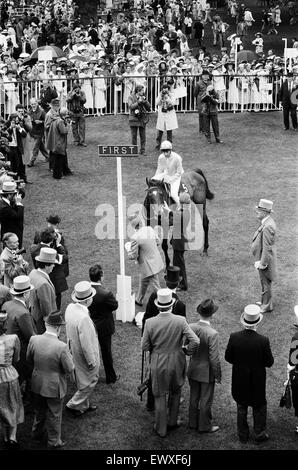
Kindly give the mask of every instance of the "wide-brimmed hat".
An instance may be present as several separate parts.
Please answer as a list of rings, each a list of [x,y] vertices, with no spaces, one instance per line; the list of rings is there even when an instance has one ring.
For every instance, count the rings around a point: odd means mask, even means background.
[[[166,273],[164,277],[165,280],[168,287],[171,288],[175,288],[179,284],[180,278],[180,268],[176,266],[168,266]]]
[[[0,193],[1,195],[16,194],[17,192],[17,184],[13,181],[4,181],[2,185],[2,190],[1,188]]]
[[[30,279],[29,276],[23,275],[19,276],[18,276],[13,279],[13,287],[10,288],[10,293],[13,295],[20,295],[26,292],[30,292],[35,287],[30,283]]]
[[[269,200],[265,199],[260,199],[258,206],[254,206],[257,208],[255,209],[259,209],[269,213],[274,212],[272,209],[273,205],[273,202]]]
[[[72,300],[77,303],[85,301],[92,298],[96,293],[96,290],[92,287],[90,282],[86,281],[81,281],[75,285],[74,290],[71,295]]]
[[[213,300],[211,299],[206,299],[200,303],[197,308],[197,313],[204,317],[209,317],[218,310],[219,306],[215,304]]]
[[[42,247],[38,256],[34,257],[36,261],[48,264],[59,264],[58,260],[56,258],[57,252],[55,249],[46,247]]]
[[[154,301],[155,305],[159,308],[169,308],[174,304],[175,300],[175,298],[173,298],[172,291],[168,288],[162,288],[164,289],[159,289],[157,292],[157,297]]]
[[[59,310],[58,310],[51,313],[47,316],[44,318],[45,323],[51,326],[60,326],[65,324],[65,322],[61,313]]]
[[[244,311],[241,316],[240,321],[241,322],[243,326],[249,327],[253,327],[257,325],[262,321],[263,317],[261,313],[260,308],[258,305],[254,304],[248,304],[244,309]]]

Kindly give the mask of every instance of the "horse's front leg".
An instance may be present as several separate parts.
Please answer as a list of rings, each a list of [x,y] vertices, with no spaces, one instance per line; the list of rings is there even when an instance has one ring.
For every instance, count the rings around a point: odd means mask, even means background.
[[[208,256],[209,238],[208,240],[209,224],[209,220],[206,211],[206,206],[204,203],[203,208],[203,221],[204,239],[204,246],[203,251],[201,254],[201,256]]]
[[[166,265],[166,267],[167,269],[170,264],[170,259],[168,253],[168,242],[166,238],[163,238],[162,245],[162,249],[164,253]]]

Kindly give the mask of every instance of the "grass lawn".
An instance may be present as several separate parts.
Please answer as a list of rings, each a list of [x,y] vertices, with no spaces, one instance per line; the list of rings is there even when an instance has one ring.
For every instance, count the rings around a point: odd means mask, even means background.
[[[274,312],[265,316],[258,331],[269,336],[275,360],[274,366],[268,370],[267,388],[268,406],[268,430],[272,439],[257,449],[297,449],[297,437],[292,430],[298,424],[293,411],[278,408],[285,378],[289,345],[293,331],[293,307],[297,301],[297,134],[292,131],[283,132],[281,112],[267,113],[224,114],[219,117],[223,145],[208,145],[204,136],[198,135],[198,119],[196,114],[178,115],[179,128],[174,134],[174,148],[183,158],[184,169],[202,168],[216,197],[207,207],[210,223],[210,240],[209,257],[201,258],[198,252],[187,252],[186,260],[190,291],[181,294],[181,299],[186,303],[188,321],[196,321],[196,305],[206,297],[212,297],[221,306],[213,319],[213,326],[219,331],[223,373],[222,385],[216,386],[214,405],[214,422],[222,428],[216,435],[200,435],[187,428],[189,389],[187,382],[182,390],[185,400],[179,412],[184,422],[181,429],[173,432],[163,440],[153,434],[153,414],[149,413],[135,392],[140,379],[141,358],[140,331],[134,324],[116,322],[116,333],[113,338],[115,368],[122,378],[114,385],[106,385],[103,368],[92,400],[99,406],[97,412],[76,420],[65,413],[63,417],[63,436],[69,443],[65,449],[170,449],[174,450],[195,449],[256,449],[252,442],[244,446],[238,443],[236,431],[236,406],[231,397],[231,367],[223,358],[230,332],[240,330],[239,318],[244,306],[260,298],[260,284],[249,253],[252,236],[258,225],[254,207],[261,197],[273,199],[277,229],[277,239],[279,278],[274,288],[275,300]],[[105,285],[116,292],[116,276],[119,272],[118,240],[98,240],[95,235],[95,227],[98,219],[95,215],[96,206],[103,203],[117,204],[116,176],[116,161],[112,159],[98,159],[97,144],[130,144],[130,135],[127,117],[107,117],[87,119],[87,149],[69,145],[69,161],[76,175],[61,181],[54,181],[41,158],[34,168],[28,170],[29,179],[35,183],[28,187],[25,202],[25,245],[28,249],[36,229],[43,229],[47,214],[57,212],[62,218],[62,230],[65,235],[70,255],[69,291],[63,297],[63,312],[70,299],[70,294],[75,283],[88,278],[88,267],[96,262],[102,263],[105,271]],[[147,157],[123,160],[123,189],[128,203],[143,202],[146,176],[152,175],[156,168],[157,156],[155,150],[155,116],[152,116],[147,131]],[[29,439],[33,415],[28,413],[25,423],[19,426],[19,439],[22,446],[28,449],[41,449]],[[131,261],[126,262],[126,273],[132,276],[133,290],[137,288],[137,269]],[[70,384],[67,397],[75,390]]]

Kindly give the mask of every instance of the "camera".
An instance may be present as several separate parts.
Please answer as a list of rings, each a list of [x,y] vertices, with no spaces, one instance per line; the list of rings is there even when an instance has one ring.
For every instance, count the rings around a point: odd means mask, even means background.
[[[148,378],[137,387],[137,394],[140,396],[142,396],[144,392],[148,389],[149,382],[149,378]]]

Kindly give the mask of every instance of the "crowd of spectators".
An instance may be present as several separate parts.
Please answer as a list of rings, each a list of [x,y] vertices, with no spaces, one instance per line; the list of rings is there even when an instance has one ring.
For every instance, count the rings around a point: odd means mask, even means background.
[[[289,2],[286,6],[269,1],[264,13],[260,29],[252,42],[247,35],[255,20],[249,8],[233,0],[229,0],[223,13],[216,10],[205,0],[189,2],[158,0],[143,0],[136,3],[135,8],[116,14],[109,11],[96,20],[91,18],[88,25],[83,25],[77,6],[72,0],[40,1],[31,13],[27,11],[17,17],[15,4],[1,2],[0,61],[0,97],[1,113],[6,119],[14,110],[19,102],[28,109],[31,97],[37,99],[47,112],[53,89],[57,93],[62,107],[66,107],[67,95],[75,81],[80,83],[86,96],[85,113],[99,115],[112,112],[127,112],[128,96],[136,85],[146,85],[146,93],[152,109],[156,110],[156,98],[162,84],[170,76],[173,80],[172,88],[179,88],[177,104],[183,109],[192,110],[194,106],[193,92],[197,79],[206,67],[213,76],[215,89],[221,96],[222,110],[255,109],[272,109],[278,80],[288,66],[294,73],[298,71],[298,56],[289,65],[269,48],[266,52],[264,35],[277,34],[286,8],[290,11],[291,22],[295,15],[295,7]],[[46,45],[59,47],[63,52],[46,63],[30,58],[35,49]],[[237,61],[237,54],[243,49],[254,51],[253,58],[245,58]],[[298,42],[294,37],[288,47],[298,48]],[[213,36],[213,45],[205,38],[207,34]]]

